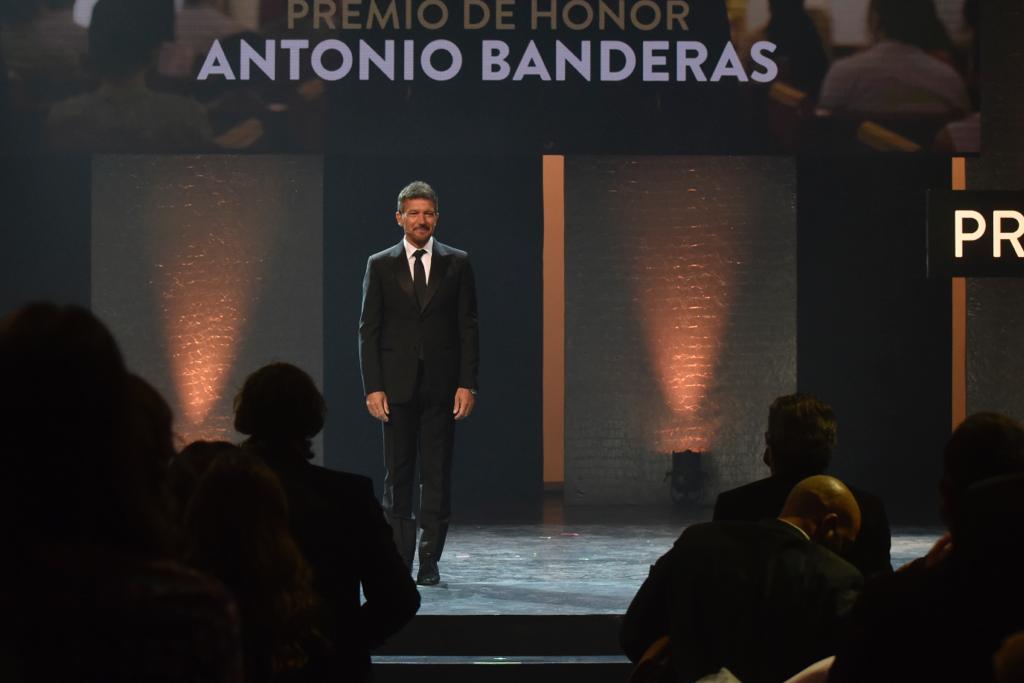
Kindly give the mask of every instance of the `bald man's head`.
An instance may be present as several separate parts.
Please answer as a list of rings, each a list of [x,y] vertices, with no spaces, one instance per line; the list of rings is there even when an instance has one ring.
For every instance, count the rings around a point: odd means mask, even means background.
[[[778,518],[802,528],[813,541],[838,553],[855,540],[859,532],[861,523],[860,509],[852,493],[839,479],[824,475],[817,475],[801,480],[791,491]]]

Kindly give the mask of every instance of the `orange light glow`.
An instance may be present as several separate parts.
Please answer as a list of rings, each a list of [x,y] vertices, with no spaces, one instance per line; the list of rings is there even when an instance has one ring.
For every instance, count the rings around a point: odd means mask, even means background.
[[[176,431],[185,442],[197,439],[234,439],[232,401],[238,371],[235,366],[245,334],[248,315],[259,298],[265,259],[270,245],[267,227],[275,222],[274,201],[255,187],[259,176],[249,169],[239,173],[237,162],[229,158],[213,157],[163,165],[160,183],[161,197],[174,197],[173,203],[160,203],[156,219],[161,225],[153,241],[154,270],[153,289],[157,293],[163,333],[176,399]]]
[[[685,254],[668,254],[661,257],[672,261],[671,267],[664,263],[659,270],[674,270],[676,276],[658,281],[658,295],[647,288],[637,294],[648,354],[654,366],[665,405],[668,409],[656,431],[657,450],[666,454],[678,450],[706,451],[717,427],[714,417],[704,410],[705,401],[717,362],[725,314],[728,308],[728,292],[723,282],[724,272],[711,273],[685,266]],[[672,303],[666,307],[666,298]]]
[[[261,365],[279,358],[296,359],[315,372],[319,369],[321,269],[322,160],[314,157],[210,155],[100,155],[93,161],[92,286],[93,307],[110,320],[129,367],[151,382],[171,407],[178,447],[198,439],[238,440],[233,427],[233,398],[247,375]]]
[[[197,239],[182,234],[183,244],[175,258],[157,264],[164,327],[180,411],[179,432],[189,441],[199,438],[226,438],[231,432],[230,412],[212,410],[222,398],[229,373],[236,358],[238,343],[246,317],[249,301],[248,283],[252,280],[252,262],[238,256],[239,249],[221,235],[208,232]]]
[[[640,315],[646,347],[666,409],[658,416],[654,428],[654,448],[664,454],[688,449],[705,453],[712,446],[720,425],[721,411],[709,401],[709,392],[713,389],[736,283],[736,271],[746,256],[745,247],[731,235],[728,226],[707,225],[699,219],[687,221],[677,219],[670,232],[676,237],[668,247],[649,251],[644,256],[648,272],[636,279],[634,296]],[[664,243],[665,229],[663,225],[652,227],[657,233],[637,243]]]

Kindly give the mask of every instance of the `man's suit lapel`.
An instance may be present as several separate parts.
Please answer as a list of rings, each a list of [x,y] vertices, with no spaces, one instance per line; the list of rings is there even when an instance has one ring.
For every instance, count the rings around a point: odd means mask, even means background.
[[[450,261],[450,255],[446,247],[435,239],[434,244],[433,252],[431,256],[431,269],[428,281],[426,297],[422,308],[422,312],[426,311],[434,295],[439,288],[448,268]]]
[[[410,299],[415,307],[416,301],[413,282],[410,273],[403,240],[392,251],[392,255],[394,259],[395,276],[400,287]]]

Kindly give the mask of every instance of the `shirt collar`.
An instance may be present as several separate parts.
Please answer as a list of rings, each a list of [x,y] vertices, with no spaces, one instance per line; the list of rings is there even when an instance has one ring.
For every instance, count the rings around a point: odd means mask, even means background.
[[[779,519],[777,520],[797,530],[806,540],[811,541],[810,536],[802,528],[783,519]]]
[[[412,259],[415,252],[420,248],[412,244],[403,236],[403,243],[407,259]],[[423,248],[429,256],[432,256],[432,252],[434,244],[433,236],[431,236],[426,244]]]

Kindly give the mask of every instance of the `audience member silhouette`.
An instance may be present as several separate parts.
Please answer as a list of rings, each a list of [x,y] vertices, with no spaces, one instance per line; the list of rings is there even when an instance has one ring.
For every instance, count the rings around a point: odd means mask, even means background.
[[[189,559],[194,566],[221,580],[233,593],[241,611],[245,674],[247,683],[340,680],[340,675],[331,669],[333,648],[325,636],[317,598],[312,589],[312,573],[289,531],[287,498],[275,474],[255,456],[244,454],[237,448],[235,453],[220,453],[203,476],[187,509],[186,524],[191,545]]]
[[[659,559],[631,603],[623,623],[621,640],[624,651],[635,663],[660,636],[670,636],[672,680],[691,681],[725,668],[744,683],[779,682],[834,652],[841,620],[846,616],[862,584],[861,573],[835,553],[855,539],[860,527],[860,515],[854,495],[838,480],[820,474],[797,483],[777,518],[755,522],[713,522],[687,527],[670,551]]]
[[[141,475],[145,478],[145,486],[134,490],[133,495],[148,497],[148,501],[138,503],[153,507],[159,524],[163,526],[161,537],[167,540],[177,557],[181,546],[180,526],[168,476],[168,469],[175,456],[173,425],[173,414],[169,406],[156,389],[138,375],[127,373],[125,386],[127,406],[127,415],[119,430],[124,434],[130,458],[139,465]]]
[[[1024,683],[1024,630],[1013,634],[1005,640],[997,651],[993,658],[994,683]]]
[[[212,132],[202,107],[189,98],[154,91],[147,85],[146,76],[161,45],[173,36],[173,4],[169,15],[162,0],[100,0],[94,8],[89,29],[89,57],[102,82],[96,91],[55,104],[47,121],[47,138],[52,149],[68,151],[138,152],[204,151],[212,145]]]
[[[1024,630],[1024,584],[1020,581],[1024,571],[1024,527],[1019,522],[1024,516],[1024,473],[1019,472],[986,479],[971,486],[964,496],[963,511],[957,514],[957,522],[953,532],[955,539],[947,561],[951,563],[967,604],[977,607],[974,617],[979,620],[971,636],[976,642],[984,644],[984,651],[989,659],[1003,641],[1013,633]]]
[[[870,583],[852,612],[849,635],[839,648],[829,681],[900,680],[992,680],[992,657],[1004,638],[1023,628],[1019,578],[1024,566],[1020,559],[1024,541],[1019,521],[1024,501],[1023,477],[1010,477],[1008,482],[992,478],[1024,473],[1024,427],[1009,418],[993,413],[979,413],[968,418],[954,431],[945,448],[943,477],[940,484],[941,514],[950,532],[934,552],[891,575]]]
[[[970,110],[970,103],[964,82],[959,73],[948,63],[952,47],[948,34],[938,17],[932,0],[871,0],[869,7],[869,24],[874,40],[872,46],[860,53],[834,62],[825,78],[818,103],[819,109],[839,115],[898,117],[959,117]]]
[[[819,33],[805,6],[805,0],[769,0],[770,18],[768,22],[751,41],[768,40],[777,46],[773,56],[780,67],[780,80],[816,97],[828,67],[828,58]]]
[[[154,412],[137,400],[144,388],[127,374],[120,352],[110,333],[90,312],[77,308],[35,303],[0,321],[0,376],[5,377],[0,407],[5,475],[0,481],[0,518],[7,557],[18,560],[3,563],[0,602],[4,617],[2,638],[22,681],[239,681],[241,672],[238,626],[231,601],[220,585],[170,560],[174,545],[160,487],[160,464],[170,435]]]
[[[187,445],[172,460],[168,475],[168,486],[173,500],[176,519],[183,521],[186,508],[194,493],[201,478],[217,458],[223,455],[238,452],[238,446],[226,441],[212,441],[198,440]]]
[[[140,457],[146,457],[153,467],[150,473],[159,474],[159,485],[165,485],[166,471],[175,457],[173,426],[173,412],[159,392],[140,376],[130,373],[127,377],[127,395],[131,410],[136,419],[126,424],[126,429],[130,430],[129,437]]]
[[[967,82],[973,113],[962,119],[948,123],[939,133],[935,143],[936,151],[943,154],[968,153],[976,153],[980,151],[981,143],[980,84],[980,37],[978,33],[979,11],[979,0],[965,0],[963,8],[963,21],[968,37],[968,44],[965,58]]]
[[[368,478],[312,465],[311,439],[322,429],[325,412],[324,399],[307,373],[287,363],[273,363],[260,369],[248,377],[235,403],[235,429],[251,437],[242,444],[245,451],[260,456],[279,478],[288,498],[292,531],[301,550],[314,570],[314,589],[322,597],[335,625],[329,636],[338,649],[339,662],[351,680],[364,680],[370,675],[370,652],[407,623],[419,608],[420,596],[393,542],[392,535]],[[360,586],[366,601],[360,606]]]
[[[0,0],[3,13],[2,41],[4,54],[9,68],[26,92],[41,100],[68,94],[81,87],[84,79],[84,60],[87,48],[86,30],[74,22],[72,15],[73,0]]]
[[[825,472],[829,465],[837,434],[836,418],[832,408],[815,397],[805,394],[794,394],[778,397],[769,408],[768,430],[765,435],[766,447],[763,458],[770,471],[770,477],[721,493],[717,498],[713,515],[715,521],[731,520],[752,521],[776,516],[794,485],[804,478]],[[843,557],[856,566],[866,577],[891,572],[890,554],[891,534],[884,506],[880,499],[858,488],[850,486],[861,512],[862,525],[857,541],[843,552]]]

